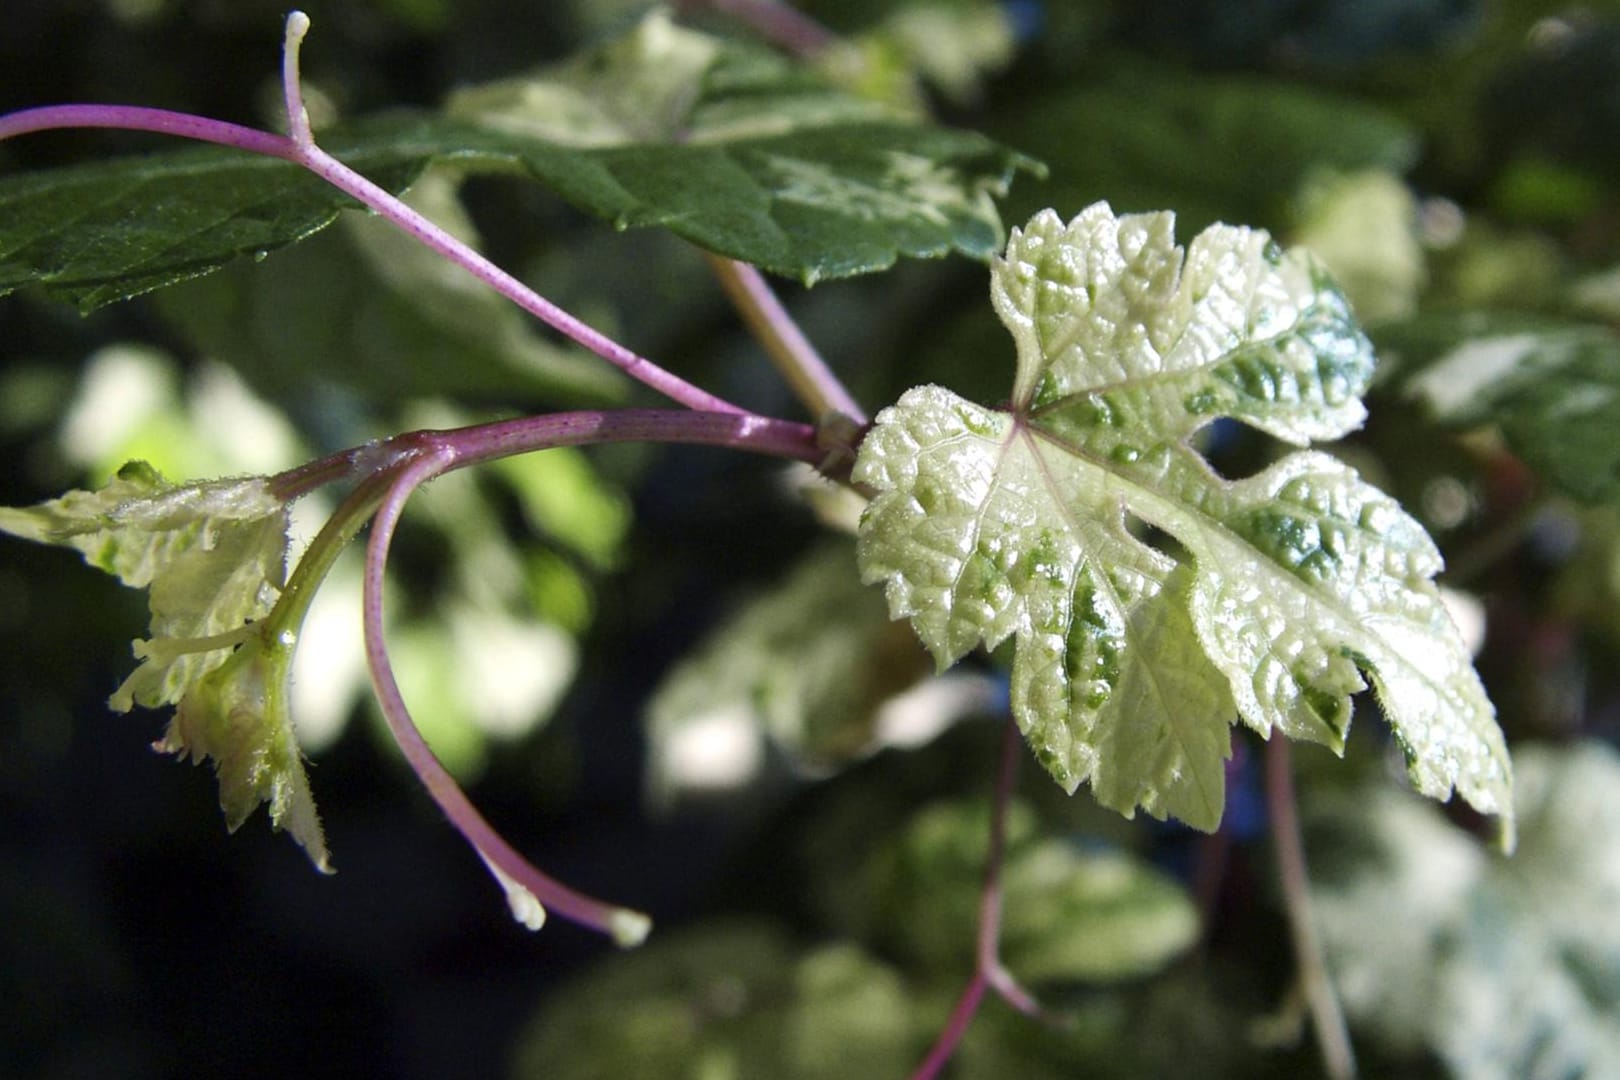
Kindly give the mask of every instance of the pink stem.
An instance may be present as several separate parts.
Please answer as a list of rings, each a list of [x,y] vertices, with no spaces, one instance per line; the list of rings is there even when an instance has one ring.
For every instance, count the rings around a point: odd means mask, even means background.
[[[927,1056],[912,1076],[912,1080],[933,1080],[950,1060],[976,1015],[988,985],[983,970],[976,970],[953,1009],[942,1032]]]
[[[455,456],[443,449],[416,457],[401,470],[379,506],[368,545],[363,585],[363,614],[365,649],[378,701],[390,729],[408,761],[436,803],[497,874],[523,886],[541,906],[579,924],[624,940],[626,925],[646,927],[645,917],[574,891],[542,873],[519,854],[491,827],[429,748],[412,719],[393,674],[384,639],[383,585],[387,556],[397,522],[410,495],[421,484],[447,470]]]
[[[27,109],[0,116],[0,141],[24,134],[60,129],[91,128],[135,130],[176,136],[197,141],[213,143],[290,161],[296,161],[293,140],[276,134],[199,116],[146,107],[97,104],[66,104]]]
[[[707,258],[724,290],[814,419],[821,421],[828,412],[840,413],[858,427],[868,423],[865,413],[805,335],[757,268],[745,263],[710,254]]]
[[[412,208],[311,143],[300,147],[297,163],[370,208],[432,250],[457,263],[489,287],[547,325],[667,398],[695,410],[742,413],[739,407],[684,380],[606,336],[548,300]]]
[[[397,524],[410,495],[423,483],[453,470],[498,458],[557,446],[632,440],[707,444],[810,460],[819,455],[813,427],[747,415],[664,410],[627,410],[612,412],[580,412],[525,418],[446,431],[418,431],[349,451],[276,478],[278,491],[300,490],[305,478],[336,479],[348,467],[391,472],[393,477],[376,510],[367,552],[363,584],[363,620],[365,649],[377,699],[387,723],[406,758],[434,800],[507,889],[515,913],[535,927],[549,910],[627,945],[638,944],[651,925],[643,914],[578,893],[540,871],[510,846],[476,809],[424,740],[406,705],[391,667],[384,635],[383,587],[388,553]]]
[[[813,426],[743,413],[720,413],[680,410],[626,409],[605,411],[586,410],[525,417],[445,430],[408,432],[321,458],[274,476],[269,483],[278,498],[290,501],[329,483],[374,474],[397,466],[407,457],[429,450],[452,456],[446,472],[504,457],[556,447],[613,442],[654,442],[723,447],[818,464],[824,455]]]
[[[520,418],[430,434],[456,454],[452,469],[555,446],[629,441],[708,445],[815,463],[824,455],[812,426],[738,411],[711,412],[646,409],[625,409],[604,411],[578,411]]]
[[[557,331],[672,400],[693,409],[723,412],[742,412],[740,408],[687,382],[619,344],[544,298],[479,253],[382,188],[322,150],[314,140],[302,98],[299,73],[299,54],[310,23],[305,13],[296,10],[288,15],[283,60],[283,85],[289,132],[295,147],[296,162],[368,207],[431,249],[460,265],[489,287]]]
[[[974,972],[931,1050],[910,1080],[933,1080],[949,1061],[972,1023],[987,989],[993,989],[1017,1010],[1028,1015],[1039,1015],[1041,1007],[1016,982],[1000,961],[999,944],[1003,898],[1001,873],[1005,852],[1007,810],[1012,796],[1022,741],[1016,722],[1009,716],[1005,727],[993,801],[989,841],[976,942],[976,959]]]

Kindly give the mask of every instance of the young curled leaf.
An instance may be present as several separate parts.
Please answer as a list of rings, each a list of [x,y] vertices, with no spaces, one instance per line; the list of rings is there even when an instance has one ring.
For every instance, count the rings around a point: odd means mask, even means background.
[[[1088,779],[1101,802],[1129,816],[1137,807],[1213,830],[1224,808],[1224,759],[1234,716],[1268,737],[1274,729],[1342,750],[1354,694],[1372,682],[1400,741],[1416,788],[1439,799],[1457,789],[1476,809],[1511,820],[1510,763],[1490,705],[1432,581],[1441,557],[1419,524],[1345,465],[1319,452],[1295,453],[1248,480],[1225,481],[1203,460],[1188,438],[1216,417],[1232,417],[1295,445],[1340,436],[1360,424],[1373,355],[1338,290],[1303,252],[1282,252],[1260,231],[1216,225],[1179,248],[1169,213],[1116,216],[1101,202],[1066,224],[1048,210],[1014,233],[992,272],[992,297],[1019,350],[1010,405],[985,409],[936,386],[914,389],[878,418],[860,453],[853,479],[877,492],[862,521],[859,554],[864,580],[885,583],[892,615],[908,617],[942,668],[975,647],[1015,639],[1011,706],[1039,760],[1070,791]],[[1138,539],[1142,524],[1165,532],[1181,545],[1177,558]]]
[[[177,711],[157,749],[214,762],[228,825],[233,830],[261,803],[268,803],[273,825],[290,830],[320,870],[328,869],[326,849],[286,707],[286,678],[292,650],[291,634],[267,639],[264,622],[279,596],[286,572],[288,508],[261,477],[171,485],[145,462],[131,462],[98,491],[72,491],[57,499],[27,508],[0,507],[0,530],[24,539],[78,550],[89,564],[110,573],[129,586],[148,590],[151,636],[133,645],[140,664],[108,701],[115,711],[176,705]]]
[[[223,664],[204,675],[184,693],[163,737],[153,748],[185,759],[213,761],[228,829],[234,832],[261,804],[266,805],[274,827],[288,831],[321,872],[331,872],[327,848],[288,711],[286,675],[292,652],[289,644],[252,635]]]

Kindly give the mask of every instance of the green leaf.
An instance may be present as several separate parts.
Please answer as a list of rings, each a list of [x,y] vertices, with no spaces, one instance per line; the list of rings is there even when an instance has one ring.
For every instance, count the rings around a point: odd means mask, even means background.
[[[397,194],[434,162],[464,171],[525,174],[620,228],[660,226],[711,250],[808,282],[884,269],[900,256],[989,255],[1000,241],[1001,223],[991,200],[1029,160],[976,134],[929,126],[828,87],[774,55],[677,29],[655,14],[624,39],[545,75],[466,92],[452,105],[453,116],[395,113],[321,137],[325,149]],[[0,296],[32,283],[87,310],[216,270],[239,256],[259,256],[322,230],[353,201],[286,161],[208,147],[0,179]]]
[[[287,674],[291,659],[291,642],[251,636],[222,664],[206,673],[186,689],[162,738],[154,748],[192,761],[212,761],[228,828],[232,833],[261,805],[267,805],[272,826],[290,833],[320,872],[332,872],[328,852],[288,708]]]
[[[1139,978],[1159,971],[1197,939],[1199,916],[1183,890],[1164,874],[1117,850],[1083,850],[1059,838],[1041,836],[1030,808],[1016,801],[1009,808],[1003,877],[1002,958],[1015,977],[1028,984],[1059,981],[1112,982]],[[926,968],[971,971],[988,846],[988,807],[981,800],[934,804],[916,813],[866,867],[879,934],[886,948]]]
[[[159,310],[205,354],[229,364],[266,393],[284,402],[308,403],[314,387],[342,386],[362,393],[374,406],[434,394],[513,405],[519,401],[578,401],[597,405],[623,396],[623,380],[594,356],[547,341],[523,312],[459,268],[377,216],[346,215],[338,226],[262,264],[243,260],[158,294]],[[414,184],[407,201],[452,233],[479,246],[449,177],[432,171]]]
[[[258,629],[276,601],[286,570],[288,510],[262,477],[171,485],[143,462],[132,462],[99,491],[73,491],[56,500],[26,508],[0,508],[0,530],[28,540],[79,550],[87,562],[148,593],[151,613],[150,638],[134,642],[139,665],[110,698],[115,711],[176,705],[176,714],[156,749],[214,762],[228,827],[234,831],[260,803],[268,803],[273,825],[289,830],[320,870],[329,869],[325,844],[286,707],[286,676],[293,642]]]
[[[1382,169],[1401,174],[1415,162],[1420,144],[1413,129],[1390,112],[1353,97],[1316,90],[1288,80],[1195,74],[1182,67],[1137,61],[1105,63],[1078,88],[1039,99],[1022,109],[996,134],[1046,161],[1052,180],[1029,191],[1034,203],[1019,201],[1011,210],[1028,213],[1040,205],[1083,206],[1102,197],[1129,211],[1174,206],[1184,224],[1197,227],[1221,220],[1253,221],[1279,228],[1290,221],[1294,199],[1317,172]]]
[[[1590,740],[1563,750],[1534,745],[1515,754],[1521,844],[1513,859],[1492,858],[1436,811],[1386,788],[1357,791],[1307,805],[1313,876],[1313,906],[1328,952],[1329,968],[1351,1021],[1392,1050],[1435,1052],[1458,1080],[1506,1080],[1512,1076],[1620,1076],[1620,926],[1613,917],[1620,892],[1620,760],[1611,747]]]
[[[1620,335],[1604,325],[1573,320],[1497,313],[1432,313],[1378,330],[1378,341],[1392,368],[1380,382],[1402,396],[1420,402],[1437,424],[1459,431],[1489,426],[1499,428],[1510,447],[1555,488],[1584,502],[1612,504],[1620,502]]]
[[[917,1045],[915,1006],[897,972],[851,945],[836,943],[800,950],[769,926],[740,920],[685,930],[612,957],[570,984],[569,991],[547,1002],[520,1041],[512,1075],[549,1080],[585,1080],[629,1075],[682,1078],[773,1077],[806,1080],[902,1075],[926,1044]]]
[[[511,149],[535,176],[581,207],[626,227],[662,225],[701,246],[808,282],[883,269],[900,256],[938,256],[954,251],[987,258],[999,241],[1002,227],[989,196],[1004,193],[1015,169],[1034,169],[1032,162],[975,134],[919,124],[912,116],[833,88],[773,53],[719,41],[672,25],[657,11],[626,38],[535,78],[512,80],[460,93],[450,103],[451,114],[512,138]]]
[[[0,296],[34,283],[85,311],[211,272],[235,258],[254,257],[305,238],[334,222],[340,209],[357,205],[320,179],[285,161],[211,147],[17,175],[0,180]],[[432,151],[408,143],[399,120],[331,137],[325,147],[391,191],[403,191],[425,166]]]
[[[1129,816],[1137,806],[1212,830],[1225,804],[1223,765],[1234,715],[1269,738],[1273,729],[1342,750],[1354,695],[1371,679],[1407,758],[1411,780],[1424,794],[1445,799],[1455,787],[1475,808],[1511,819],[1509,761],[1493,712],[1432,580],[1442,561],[1420,525],[1348,467],[1321,452],[1297,452],[1247,480],[1223,481],[1188,441],[1216,416],[1232,417],[1293,444],[1338,436],[1360,423],[1373,357],[1339,293],[1303,253],[1280,253],[1263,232],[1214,225],[1181,250],[1168,213],[1121,216],[1097,203],[1066,225],[1049,210],[1015,233],[992,271],[992,301],[1017,342],[1017,368],[1008,409],[985,409],[938,387],[915,388],[882,413],[861,448],[853,478],[877,493],[862,521],[858,555],[865,581],[884,581],[892,616],[907,617],[942,668],[977,646],[1015,640],[1011,684],[1013,712],[1042,765],[1069,791],[1088,778],[1099,801]],[[1174,538],[1174,556],[1140,538],[1143,524]]]

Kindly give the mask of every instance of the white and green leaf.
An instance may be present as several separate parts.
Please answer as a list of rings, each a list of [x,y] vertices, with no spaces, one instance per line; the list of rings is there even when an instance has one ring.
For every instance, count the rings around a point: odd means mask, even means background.
[[[1180,249],[1168,213],[1120,216],[1098,203],[1066,224],[1048,210],[1013,235],[992,273],[992,297],[1019,350],[1011,400],[1005,409],[985,409],[936,386],[914,389],[879,417],[861,450],[854,477],[877,493],[862,522],[859,554],[864,580],[884,582],[893,617],[907,616],[942,668],[976,647],[1013,639],[1012,708],[1039,760],[1070,791],[1088,779],[1101,802],[1128,815],[1138,806],[1211,830],[1224,806],[1224,761],[1234,715],[1267,737],[1273,729],[1342,749],[1354,695],[1371,679],[1400,742],[1415,786],[1438,799],[1456,790],[1481,811],[1510,816],[1510,766],[1493,711],[1432,582],[1441,558],[1421,526],[1342,463],[1319,452],[1295,453],[1245,481],[1225,481],[1198,455],[1188,438],[1216,417],[1231,417],[1296,445],[1339,436],[1360,424],[1373,356],[1339,292],[1305,254],[1280,252],[1263,232],[1216,225]],[[1175,557],[1141,540],[1142,526],[1160,530],[1179,544]]]
[[[1156,974],[1197,941],[1199,916],[1189,896],[1173,878],[1127,852],[1104,848],[1082,849],[1064,838],[1044,834],[1031,807],[1015,799],[1007,808],[1004,844],[1002,956],[1012,975],[1029,984],[1057,982],[1118,983]],[[989,839],[987,806],[977,801],[935,802],[914,813],[869,855],[860,880],[871,896],[872,925],[865,932],[883,942],[886,951],[927,970],[971,969]]]
[[[910,634],[889,621],[881,598],[862,586],[853,572],[852,546],[836,540],[813,551],[774,588],[750,600],[669,673],[655,691],[647,709],[650,784],[661,798],[674,798],[681,790],[738,781],[707,749],[718,744],[748,749],[724,758],[724,765],[740,769],[750,758],[761,757],[766,736],[793,760],[819,771],[843,766],[882,744],[881,707],[928,673],[928,661]]]
[[[1437,425],[1453,430],[1498,428],[1511,448],[1555,489],[1593,505],[1620,504],[1620,336],[1611,326],[1567,318],[1471,311],[1428,313],[1378,330],[1378,342],[1392,363],[1379,384],[1419,404]]]
[[[157,750],[214,762],[228,827],[234,830],[262,803],[268,804],[273,825],[289,830],[319,869],[328,869],[327,852],[287,710],[286,678],[293,640],[263,632],[286,575],[288,508],[261,477],[171,485],[145,462],[131,462],[98,491],[72,491],[58,499],[25,508],[0,507],[0,530],[24,539],[78,550],[88,563],[149,594],[150,636],[133,644],[139,665],[108,701],[117,712],[174,705],[177,710]]]
[[[1563,747],[1533,746],[1516,755],[1521,841],[1514,859],[1494,858],[1436,810],[1385,787],[1338,792],[1306,800],[1306,821],[1313,852],[1313,906],[1326,948],[1329,969],[1350,1020],[1386,1050],[1408,1053],[1425,1048],[1444,1063],[1447,1075],[1472,1080],[1543,1076],[1611,1076],[1620,1071],[1620,925],[1613,916],[1620,899],[1620,759],[1611,747],[1591,739]]]

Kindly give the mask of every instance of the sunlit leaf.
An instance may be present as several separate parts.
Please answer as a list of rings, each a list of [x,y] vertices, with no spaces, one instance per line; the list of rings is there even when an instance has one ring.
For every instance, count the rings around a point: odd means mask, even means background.
[[[1170,213],[1116,216],[1099,203],[1066,224],[1048,210],[1014,234],[992,273],[992,300],[1017,342],[1017,368],[1007,409],[984,408],[937,387],[915,388],[882,414],[861,448],[854,478],[877,493],[862,522],[858,559],[867,582],[884,582],[893,617],[907,617],[942,668],[976,647],[1013,639],[1012,709],[1039,761],[1069,791],[1088,779],[1100,802],[1129,815],[1137,806],[1211,830],[1221,818],[1229,724],[1238,718],[1268,737],[1275,730],[1342,749],[1354,695],[1372,682],[1406,756],[1414,786],[1439,799],[1458,789],[1473,806],[1511,821],[1509,762],[1494,713],[1432,580],[1442,562],[1422,526],[1345,465],[1321,452],[1297,452],[1247,480],[1225,481],[1187,441],[1214,417],[1232,417],[1295,445],[1338,436],[1359,424],[1373,357],[1339,293],[1304,253],[1281,253],[1263,232],[1217,225],[1178,248]],[[1155,547],[1138,534],[1144,524],[1175,540]]]
[[[273,825],[289,830],[319,869],[328,869],[326,848],[286,707],[286,677],[293,641],[267,638],[255,626],[273,607],[286,571],[288,508],[260,478],[171,485],[143,462],[132,462],[99,491],[73,491],[56,500],[26,508],[0,508],[0,530],[28,540],[77,549],[88,563],[149,594],[150,638],[134,642],[140,664],[109,699],[115,711],[176,705],[176,713],[157,749],[214,763],[228,826],[234,831],[260,803],[268,803]]]

